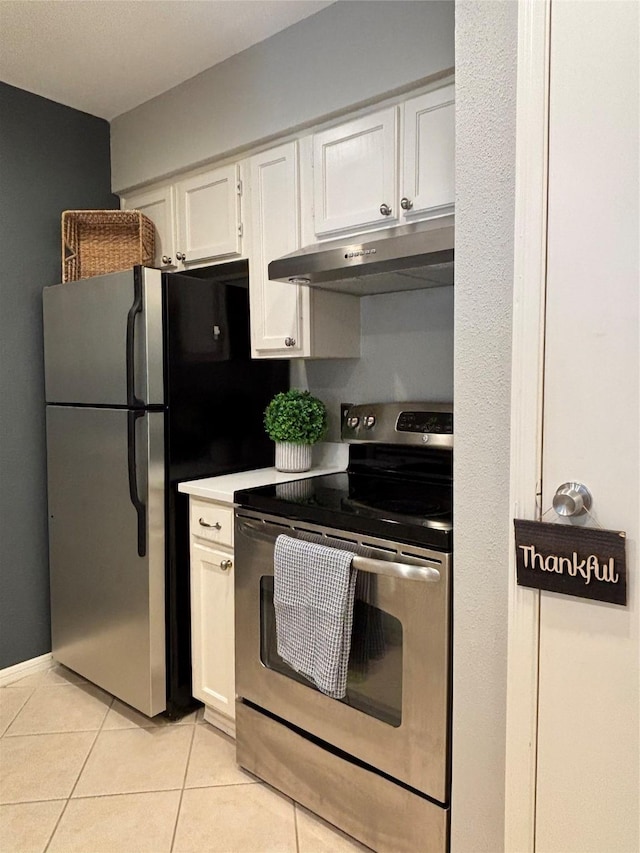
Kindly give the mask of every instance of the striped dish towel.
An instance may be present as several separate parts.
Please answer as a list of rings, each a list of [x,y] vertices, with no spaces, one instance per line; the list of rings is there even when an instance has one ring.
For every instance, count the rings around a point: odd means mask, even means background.
[[[354,553],[281,535],[276,540],[274,555],[274,605],[276,620],[277,649],[279,656],[297,671],[312,681],[320,691],[333,698],[339,699],[345,697],[353,617],[354,596],[357,571],[351,568]]]

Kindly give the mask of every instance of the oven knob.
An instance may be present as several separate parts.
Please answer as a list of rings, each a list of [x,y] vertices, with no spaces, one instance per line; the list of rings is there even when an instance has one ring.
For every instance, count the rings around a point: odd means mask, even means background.
[[[363,420],[364,424],[364,425],[367,429],[371,429],[375,424],[376,420],[375,416],[369,415],[370,416],[365,416]]]
[[[359,422],[359,417],[355,416],[352,416],[347,419],[347,423],[348,427],[352,428],[356,428],[358,426]]]

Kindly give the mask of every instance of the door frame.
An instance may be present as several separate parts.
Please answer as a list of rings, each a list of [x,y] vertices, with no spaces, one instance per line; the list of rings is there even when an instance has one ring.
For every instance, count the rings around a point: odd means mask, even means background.
[[[513,518],[540,519],[544,509],[539,505],[542,486],[542,435],[547,253],[547,200],[551,0],[519,0],[518,34],[516,132],[516,170],[510,475],[510,532],[508,614],[507,702],[505,778],[505,851],[533,853],[535,845],[538,703],[538,671],[540,591],[517,586]]]

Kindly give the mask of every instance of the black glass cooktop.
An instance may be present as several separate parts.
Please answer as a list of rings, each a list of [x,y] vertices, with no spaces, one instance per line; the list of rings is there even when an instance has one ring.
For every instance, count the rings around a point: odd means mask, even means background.
[[[362,458],[352,458],[347,472],[308,478],[235,492],[234,500],[243,507],[335,528],[432,547],[447,551],[451,550],[452,532],[452,484],[448,471],[432,466],[422,457],[418,466],[405,453],[392,458],[393,464],[373,465],[364,453]]]

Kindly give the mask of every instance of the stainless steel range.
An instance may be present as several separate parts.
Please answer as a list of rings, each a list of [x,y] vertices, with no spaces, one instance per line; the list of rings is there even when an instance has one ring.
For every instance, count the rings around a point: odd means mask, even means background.
[[[347,472],[236,492],[236,631],[237,763],[377,851],[442,853],[448,849],[450,784],[450,697],[452,490],[453,419],[451,405],[428,403],[353,405],[344,414],[342,437],[351,444]],[[274,544],[282,534],[356,552],[352,562],[357,576],[346,695],[337,701],[321,692],[278,655],[274,609]]]

